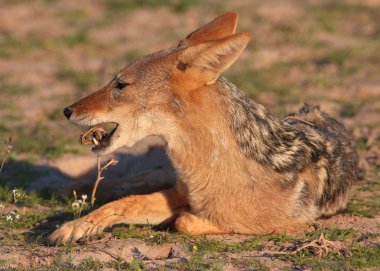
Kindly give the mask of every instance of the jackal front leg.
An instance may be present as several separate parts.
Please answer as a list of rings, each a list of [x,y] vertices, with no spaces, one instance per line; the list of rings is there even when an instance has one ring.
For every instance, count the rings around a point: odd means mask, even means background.
[[[131,224],[149,224],[156,225],[170,221],[176,215],[183,210],[186,206],[185,200],[180,196],[174,188],[147,195],[137,195],[131,196],[115,201],[109,203],[79,219],[66,223],[54,232],[50,237],[51,242],[60,244],[64,243],[73,242],[101,233],[104,229],[113,225],[122,223]]]

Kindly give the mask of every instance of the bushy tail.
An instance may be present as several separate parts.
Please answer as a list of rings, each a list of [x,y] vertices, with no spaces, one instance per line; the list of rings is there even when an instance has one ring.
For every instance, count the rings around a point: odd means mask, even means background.
[[[327,175],[324,181],[322,194],[319,197],[318,204],[321,215],[331,215],[346,207],[348,199],[348,192],[352,184],[357,180],[358,154],[355,142],[344,126],[344,125],[320,110],[319,106],[305,104],[297,113],[289,116],[289,122],[295,125],[300,129],[305,131],[306,134],[313,135],[318,135],[318,139],[322,137],[326,155],[321,163],[325,169]]]

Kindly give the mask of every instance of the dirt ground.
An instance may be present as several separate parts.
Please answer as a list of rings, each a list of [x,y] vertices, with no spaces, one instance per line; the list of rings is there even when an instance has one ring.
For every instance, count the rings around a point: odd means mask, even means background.
[[[77,1],[67,0],[0,0],[0,163],[7,151],[8,137],[12,138],[12,150],[0,175],[0,270],[252,270],[378,270],[380,265],[380,0],[303,0],[281,1],[237,0],[233,1],[163,0],[90,0]],[[252,98],[268,107],[281,117],[295,110],[305,102],[320,105],[322,109],[343,122],[353,134],[360,151],[360,179],[354,188],[346,211],[332,217],[321,219],[311,226],[309,231],[296,236],[280,235],[256,236],[222,235],[195,237],[176,233],[169,228],[138,227],[121,225],[108,230],[105,234],[85,243],[62,246],[50,246],[45,239],[58,225],[73,218],[72,203],[72,190],[89,195],[96,176],[96,158],[89,149],[78,144],[78,136],[82,131],[64,119],[62,109],[76,100],[96,90],[109,81],[120,67],[137,57],[171,46],[202,24],[230,9],[240,13],[238,30],[252,32],[252,40],[240,60],[224,75]],[[131,148],[124,148],[112,155],[120,163],[105,172],[105,180],[98,190],[109,180],[127,176],[129,181],[119,184],[107,198],[98,196],[97,206],[108,200],[135,193],[146,193],[173,185],[175,174],[158,138],[151,137]],[[316,239],[317,245],[306,246]]]

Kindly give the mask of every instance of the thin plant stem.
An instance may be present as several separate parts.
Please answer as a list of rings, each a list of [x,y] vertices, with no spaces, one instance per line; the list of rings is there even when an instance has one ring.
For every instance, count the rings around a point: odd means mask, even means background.
[[[94,206],[95,198],[96,191],[100,181],[104,179],[104,177],[102,177],[102,172],[112,165],[116,165],[118,162],[118,161],[112,158],[108,160],[104,166],[102,168],[101,163],[101,156],[97,156],[97,178],[94,185],[91,197],[91,203],[92,207]]]
[[[3,158],[0,168],[0,173],[2,172],[4,165],[10,154],[13,149],[12,140],[11,136],[8,141],[7,151],[6,152]]]

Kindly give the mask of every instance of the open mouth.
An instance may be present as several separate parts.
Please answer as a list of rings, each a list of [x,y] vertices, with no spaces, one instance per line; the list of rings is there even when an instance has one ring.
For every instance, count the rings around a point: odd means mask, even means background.
[[[80,136],[79,143],[85,145],[93,145],[92,150],[93,151],[97,152],[107,148],[110,144],[113,135],[117,129],[119,125],[116,123],[112,123],[115,127],[107,130],[99,125],[92,127]],[[106,131],[109,130],[109,132]]]

